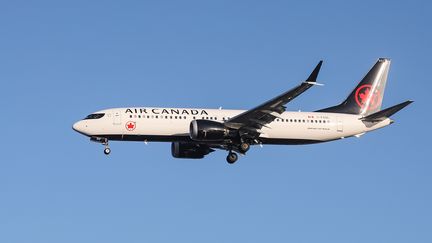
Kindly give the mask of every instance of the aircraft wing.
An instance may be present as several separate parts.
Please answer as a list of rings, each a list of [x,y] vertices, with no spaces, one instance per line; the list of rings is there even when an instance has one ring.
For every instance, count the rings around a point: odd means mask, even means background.
[[[285,105],[298,96],[307,90],[314,85],[317,85],[316,80],[321,67],[323,61],[320,61],[310,75],[307,80],[303,82],[296,87],[254,108],[250,110],[244,112],[226,121],[225,125],[231,128],[243,130],[243,133],[248,133],[251,137],[255,137],[260,134],[257,131],[279,117],[286,109]]]

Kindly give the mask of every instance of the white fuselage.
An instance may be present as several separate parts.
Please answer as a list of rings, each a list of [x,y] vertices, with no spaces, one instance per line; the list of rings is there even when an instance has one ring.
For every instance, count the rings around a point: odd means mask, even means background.
[[[136,141],[183,141],[191,140],[189,136],[189,126],[192,120],[201,119],[211,120],[222,123],[227,120],[245,111],[243,110],[207,109],[181,108],[164,108],[141,107],[137,108],[119,108],[103,110],[94,114],[105,114],[101,117],[96,119],[87,119],[81,120],[73,125],[73,129],[89,137],[96,137],[107,138],[111,140]],[[268,144],[302,144],[329,141],[352,136],[361,135],[365,133],[391,124],[391,120],[388,118],[370,127],[360,120],[361,116],[357,115],[334,113],[308,112],[284,112],[278,118],[261,129],[260,142]]]

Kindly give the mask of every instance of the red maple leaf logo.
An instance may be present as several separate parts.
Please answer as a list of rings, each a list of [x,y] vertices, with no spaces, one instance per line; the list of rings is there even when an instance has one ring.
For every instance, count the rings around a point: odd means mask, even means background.
[[[355,100],[358,105],[359,106],[363,108],[366,104],[368,101],[368,99],[370,99],[368,109],[371,110],[376,109],[380,102],[379,101],[381,98],[380,92],[377,90],[371,94],[371,86],[370,84],[366,84],[361,86],[356,90],[355,96]]]
[[[130,131],[134,130],[136,126],[135,127],[135,122],[130,121],[126,123],[126,128],[129,132]]]
[[[364,104],[366,103],[367,97],[368,97],[370,92],[370,88],[366,88],[363,93],[360,93],[359,96],[360,100],[361,98],[361,103]]]

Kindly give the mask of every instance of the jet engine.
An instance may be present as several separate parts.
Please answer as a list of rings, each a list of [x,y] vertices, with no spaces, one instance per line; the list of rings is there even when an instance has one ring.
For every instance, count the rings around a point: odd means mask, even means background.
[[[192,140],[199,141],[222,141],[225,139],[232,137],[230,129],[229,129],[222,123],[214,121],[204,120],[193,120],[190,124],[190,136]]]
[[[199,159],[204,158],[204,156],[214,151],[214,150],[207,146],[205,146],[193,143],[181,142],[172,142],[171,147],[171,152],[173,157],[176,158],[182,158]]]

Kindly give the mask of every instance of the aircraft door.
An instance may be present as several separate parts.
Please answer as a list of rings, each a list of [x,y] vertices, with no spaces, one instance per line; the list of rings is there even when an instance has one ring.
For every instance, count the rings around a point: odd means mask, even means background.
[[[121,120],[121,115],[120,111],[115,111],[113,114],[113,125],[121,125],[122,121]]]
[[[336,124],[337,128],[337,132],[343,132],[343,123],[341,118],[339,117],[337,117],[337,126]]]

